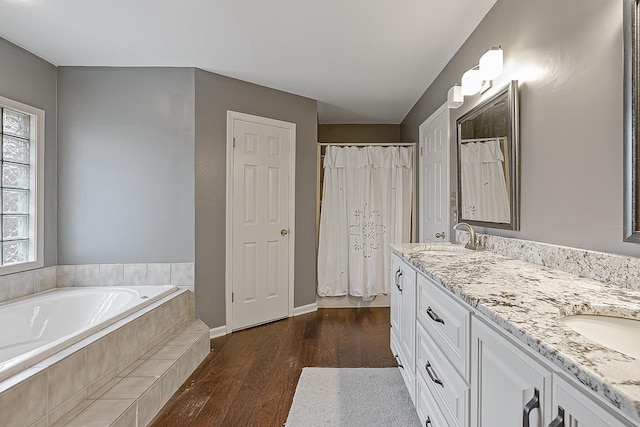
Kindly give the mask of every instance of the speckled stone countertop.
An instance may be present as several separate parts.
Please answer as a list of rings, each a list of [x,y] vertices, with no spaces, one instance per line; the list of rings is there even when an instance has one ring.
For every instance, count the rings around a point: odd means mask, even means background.
[[[392,244],[392,250],[446,289],[557,366],[568,375],[574,377],[636,421],[640,422],[640,359],[636,359],[590,341],[560,322],[561,315],[586,313],[640,319],[640,291],[621,288],[546,267],[502,256],[488,251],[478,252],[464,250],[462,246],[450,245],[464,252],[456,255],[442,251],[419,251],[432,243]]]

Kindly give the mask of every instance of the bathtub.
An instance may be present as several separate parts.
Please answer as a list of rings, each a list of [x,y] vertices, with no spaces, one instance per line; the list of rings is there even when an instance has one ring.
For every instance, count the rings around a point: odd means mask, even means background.
[[[0,381],[43,360],[53,354],[85,338],[177,290],[174,286],[145,286],[138,287],[59,288],[0,304]]]

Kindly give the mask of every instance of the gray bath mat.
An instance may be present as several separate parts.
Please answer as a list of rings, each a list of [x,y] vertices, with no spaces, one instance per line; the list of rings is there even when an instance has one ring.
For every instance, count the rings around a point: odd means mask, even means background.
[[[364,427],[383,426],[412,427],[420,425],[415,409],[400,373],[397,368],[304,368],[298,383],[286,424],[287,427],[334,426]]]

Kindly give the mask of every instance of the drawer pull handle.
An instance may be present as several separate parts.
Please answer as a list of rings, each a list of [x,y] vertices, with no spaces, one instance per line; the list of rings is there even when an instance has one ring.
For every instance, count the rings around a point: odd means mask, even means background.
[[[550,423],[548,427],[564,427],[564,409],[560,406],[558,406],[558,414],[556,418]]]
[[[402,369],[404,369],[404,366],[399,362],[401,362],[397,353],[396,355],[395,353],[394,357],[396,360],[397,366]]]
[[[432,423],[429,416],[428,415],[425,423],[425,427],[429,427],[432,426]]]
[[[443,319],[441,318],[433,311],[431,307],[428,307],[426,311],[429,317],[435,322],[441,323],[444,325],[445,323]]]
[[[525,404],[523,408],[523,421],[522,423],[523,427],[530,427],[530,414],[533,409],[540,407],[539,392],[538,388],[534,388],[534,394],[530,401]]]
[[[426,362],[425,368],[427,373],[433,382],[440,385],[444,387],[443,383],[437,376],[433,370],[433,369],[429,361]]]
[[[400,285],[400,281],[402,277],[403,273],[400,269],[396,276],[396,286],[401,294],[402,294],[402,288]]]

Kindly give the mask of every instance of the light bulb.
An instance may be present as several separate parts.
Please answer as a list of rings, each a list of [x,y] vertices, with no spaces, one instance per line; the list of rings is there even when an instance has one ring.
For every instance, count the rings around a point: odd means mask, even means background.
[[[500,48],[493,48],[484,54],[483,54],[479,62],[479,69],[481,74],[481,78],[486,81],[492,80],[502,73],[503,67],[503,50]]]
[[[462,77],[461,81],[462,91],[462,95],[467,96],[474,95],[480,91],[482,86],[482,78],[480,74],[480,70],[476,69],[472,69],[465,72]]]

